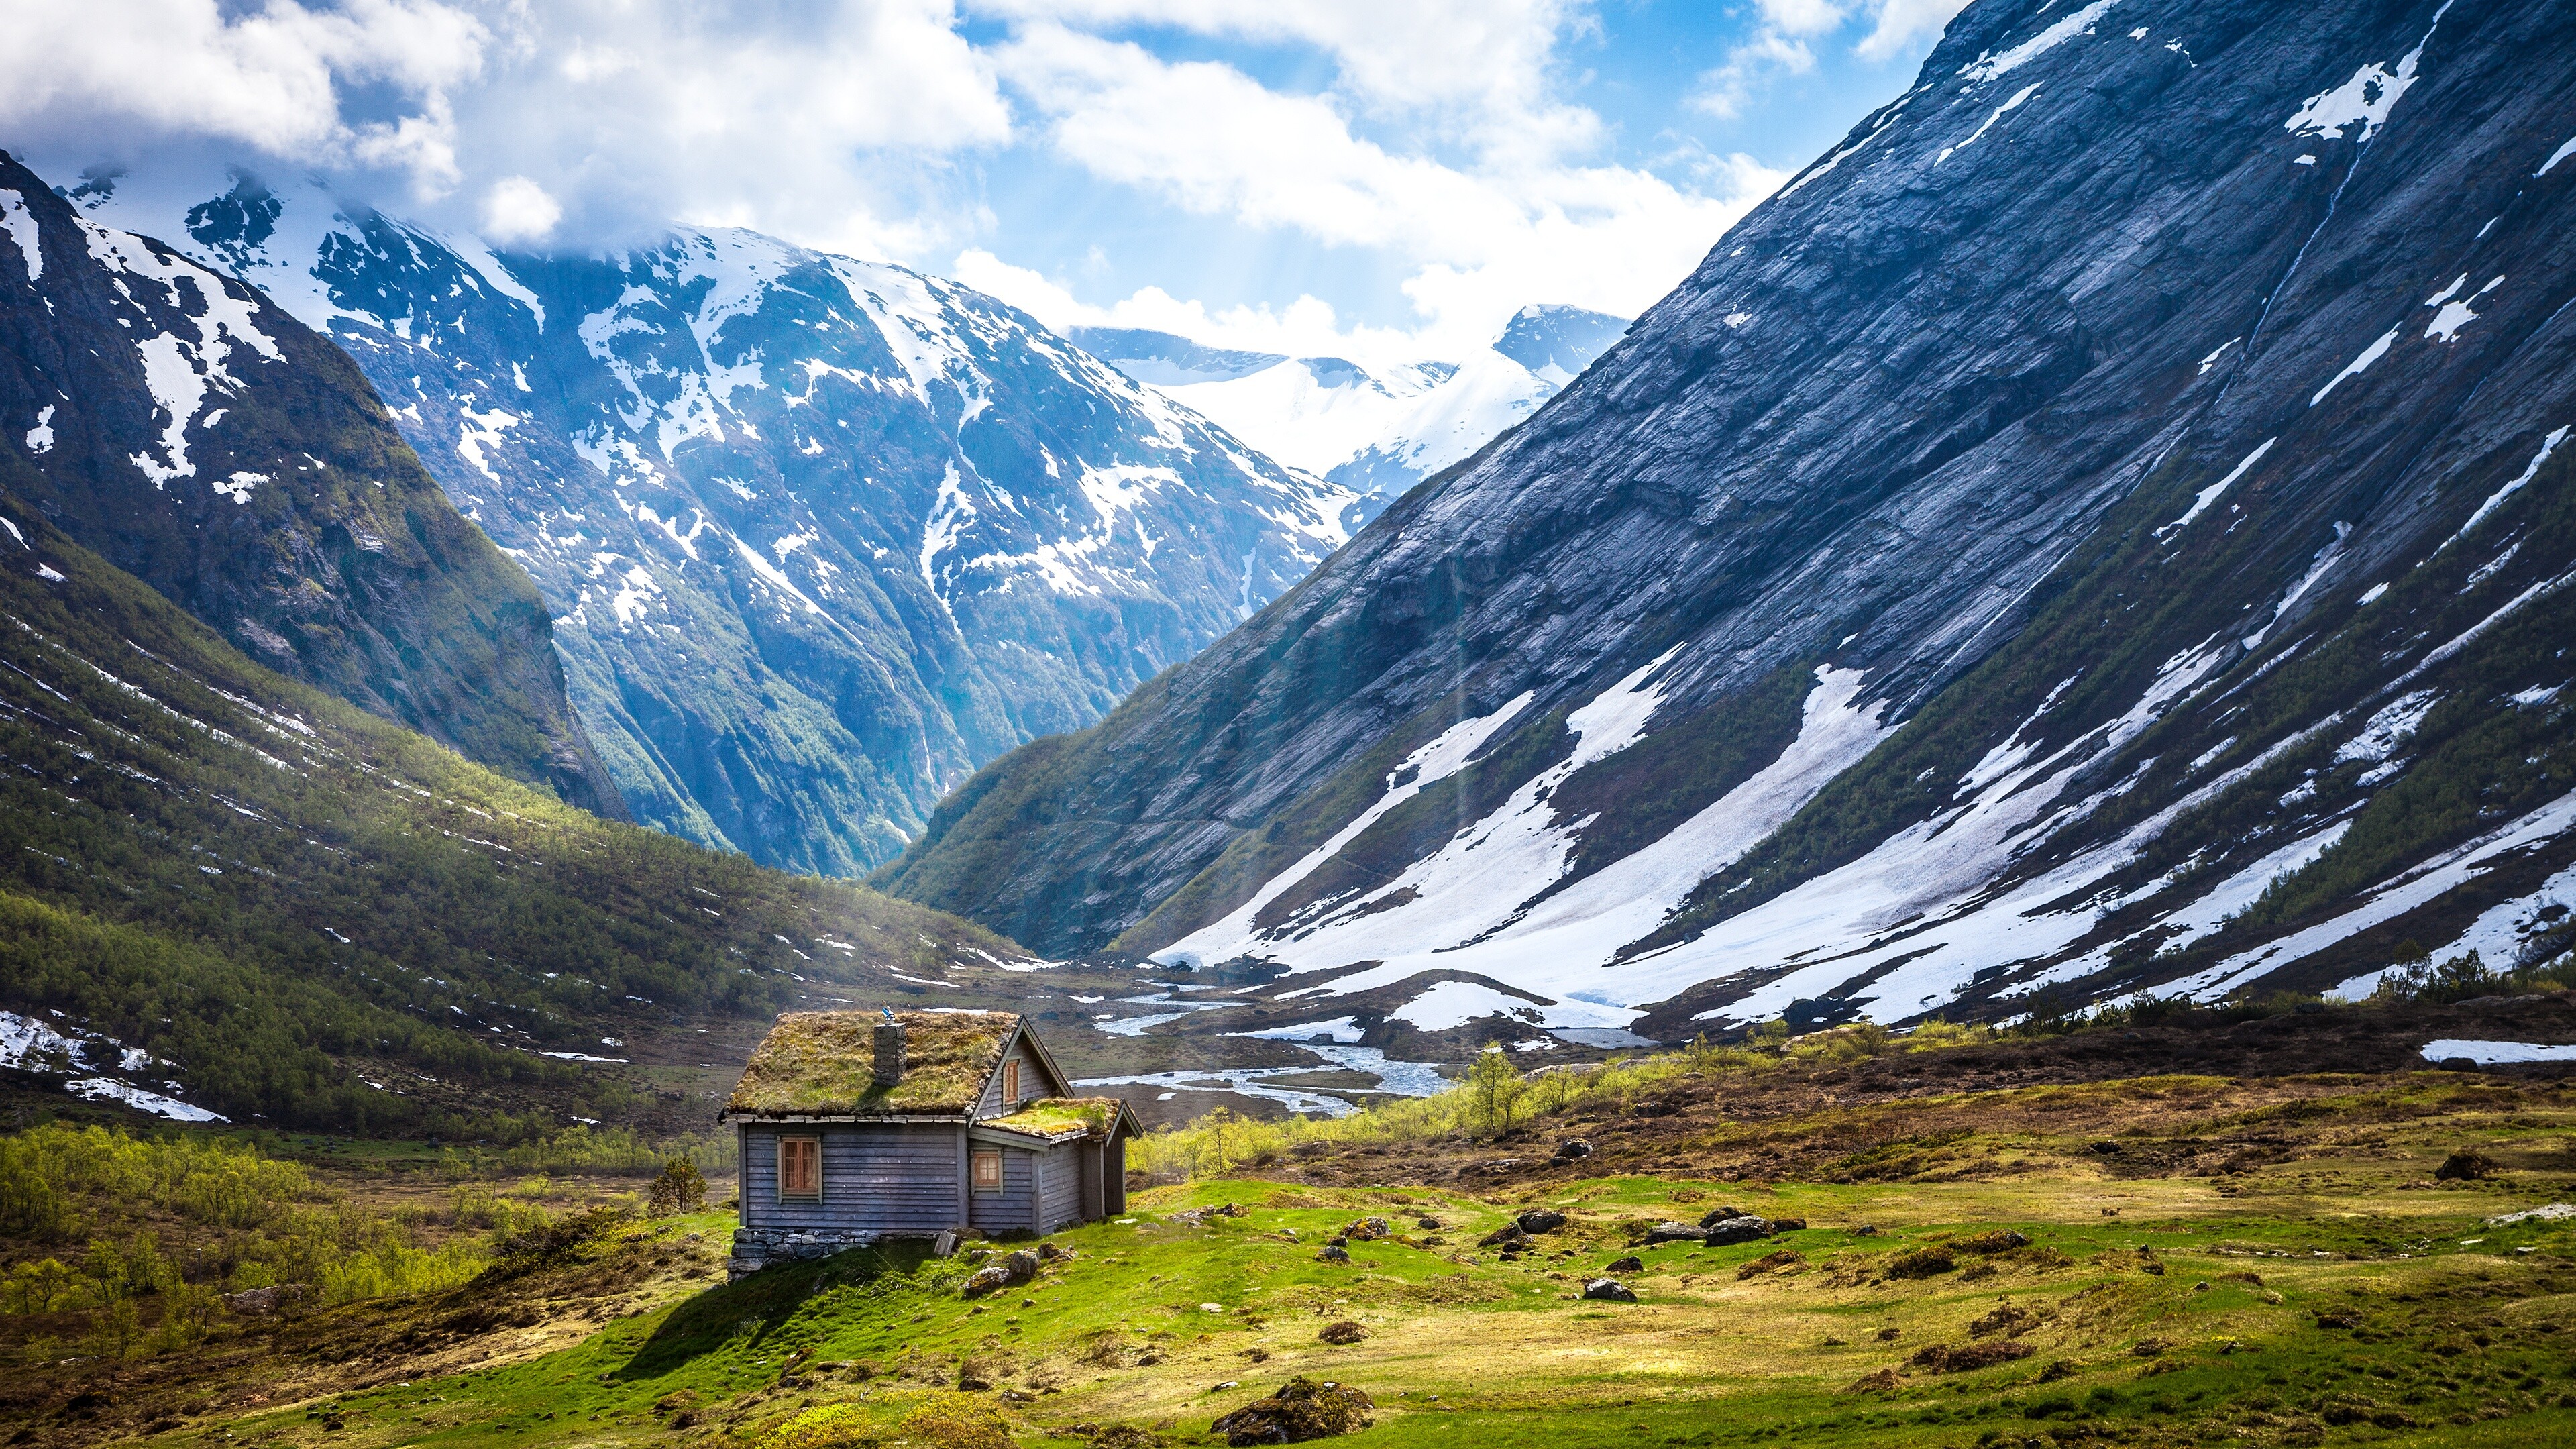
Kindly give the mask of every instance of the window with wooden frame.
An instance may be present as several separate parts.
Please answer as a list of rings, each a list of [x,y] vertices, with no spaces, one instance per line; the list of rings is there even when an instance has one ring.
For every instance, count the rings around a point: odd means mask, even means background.
[[[999,1191],[1003,1184],[1002,1153],[998,1150],[974,1150],[971,1155],[970,1183],[973,1189],[979,1191]]]
[[[817,1136],[779,1137],[777,1147],[777,1190],[780,1200],[820,1201],[822,1194],[821,1141]]]
[[[1015,1106],[1021,1101],[1019,1061],[1014,1058],[1004,1061],[1002,1072],[1002,1097],[1006,1105]]]

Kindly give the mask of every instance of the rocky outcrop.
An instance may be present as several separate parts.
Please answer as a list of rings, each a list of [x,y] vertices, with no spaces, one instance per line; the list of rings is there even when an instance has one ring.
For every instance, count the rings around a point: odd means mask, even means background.
[[[2564,951],[2547,883],[2576,860],[2576,768],[2558,639],[2576,625],[2575,291],[2576,17],[2561,9],[2337,0],[2288,23],[2244,0],[2106,0],[2050,8],[1982,0],[1959,13],[1916,81],[1720,239],[1696,273],[1532,420],[1404,498],[1293,592],[1085,732],[1017,752],[964,786],[885,881],[1056,953],[1113,947],[1191,966],[1251,959],[1287,969],[1265,1029],[1343,1016],[1333,993],[1437,994],[1448,1021],[1464,988],[1506,1014],[1533,992],[1549,1027],[1624,1027],[1669,1040],[1784,1016],[1795,1026],[2049,1009],[2142,990],[2203,996],[2367,981],[2405,950]]]
[[[185,608],[255,660],[439,740],[468,757],[618,819],[624,809],[569,706],[548,614],[530,579],[441,494],[348,357],[250,287],[191,261],[159,241],[96,224],[17,161],[0,152],[0,445],[24,457],[17,485],[57,528]]]

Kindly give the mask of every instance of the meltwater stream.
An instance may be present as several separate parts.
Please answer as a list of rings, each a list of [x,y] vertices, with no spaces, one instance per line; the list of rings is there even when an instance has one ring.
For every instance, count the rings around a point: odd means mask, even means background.
[[[1381,1049],[1351,1044],[1297,1042],[1300,1047],[1325,1059],[1325,1065],[1195,1069],[1080,1079],[1076,1087],[1141,1086],[1159,1089],[1161,1101],[1185,1092],[1228,1092],[1280,1101],[1289,1111],[1339,1117],[1358,1110],[1345,1098],[1306,1088],[1272,1085],[1270,1080],[1338,1067],[1373,1074],[1380,1079],[1375,1091],[1404,1096],[1432,1096],[1452,1085],[1428,1063],[1389,1059]],[[1112,1035],[1137,1036],[1158,1023],[1181,1019],[1192,1012],[1240,1003],[1186,1000],[1173,993],[1199,988],[1176,987],[1155,995],[1119,999],[1122,1003],[1158,1009],[1136,1016],[1093,1022],[1097,1029]]]

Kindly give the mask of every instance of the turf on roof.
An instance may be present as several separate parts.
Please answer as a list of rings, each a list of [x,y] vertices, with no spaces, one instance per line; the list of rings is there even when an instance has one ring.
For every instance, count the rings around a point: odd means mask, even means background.
[[[871,1011],[789,1013],[783,1015],[751,1057],[727,1105],[727,1112],[762,1115],[866,1116],[964,1114],[971,1108],[1020,1017],[1007,1013],[906,1012],[896,1016],[906,1030],[906,1071],[901,1081],[889,1089],[873,1083],[873,1027],[884,1019]]]
[[[1046,1098],[1024,1103],[1018,1111],[1000,1118],[989,1119],[980,1125],[1053,1138],[1077,1134],[1105,1136],[1117,1114],[1125,1107],[1123,1101],[1113,1098]]]

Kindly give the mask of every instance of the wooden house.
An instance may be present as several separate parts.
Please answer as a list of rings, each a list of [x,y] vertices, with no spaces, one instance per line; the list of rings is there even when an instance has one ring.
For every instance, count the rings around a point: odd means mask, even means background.
[[[1004,1012],[925,1011],[904,1013],[818,1012],[784,1014],[750,1059],[720,1119],[735,1126],[740,1150],[740,1214],[732,1265],[737,1276],[781,1259],[819,1256],[890,1237],[1047,1232],[1124,1212],[1124,1148],[1138,1121],[1122,1099],[1078,1097],[1024,1017]]]

